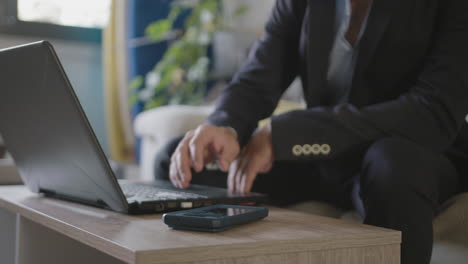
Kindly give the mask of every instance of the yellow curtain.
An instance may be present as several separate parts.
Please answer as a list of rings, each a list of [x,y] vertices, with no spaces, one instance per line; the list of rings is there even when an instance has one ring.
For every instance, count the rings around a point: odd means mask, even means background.
[[[103,66],[105,94],[107,131],[111,158],[116,161],[132,161],[134,156],[134,137],[132,131],[132,126],[128,101],[128,87],[129,83],[127,65],[126,31],[127,17],[126,12],[127,0],[113,0],[111,8],[111,13],[107,27],[103,31]]]

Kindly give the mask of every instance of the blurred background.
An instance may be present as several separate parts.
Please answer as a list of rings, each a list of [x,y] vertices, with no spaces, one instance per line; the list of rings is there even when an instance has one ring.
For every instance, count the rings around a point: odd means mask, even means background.
[[[145,151],[142,141],[146,130],[150,130],[147,138],[153,138],[152,131],[167,127],[178,120],[159,120],[155,114],[138,122],[143,113],[175,106],[193,107],[188,113],[201,112],[199,123],[211,108],[219,93],[244,61],[256,39],[260,37],[275,0],[63,0],[0,0],[0,48],[41,40],[49,40],[54,46],[98,138],[104,150],[111,160],[121,164],[140,164]],[[146,145],[154,153],[163,140],[159,139],[158,145]],[[0,158],[7,156],[0,138]],[[183,133],[184,129],[167,132],[172,136]],[[173,110],[188,108],[169,108]]]

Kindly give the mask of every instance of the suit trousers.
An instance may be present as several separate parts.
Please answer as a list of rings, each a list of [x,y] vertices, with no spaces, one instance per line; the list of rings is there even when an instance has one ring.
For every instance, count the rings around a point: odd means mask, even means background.
[[[282,161],[275,162],[270,172],[258,175],[251,191],[269,194],[271,205],[286,206],[309,200],[323,201],[343,209],[356,209],[363,217],[366,224],[402,231],[401,263],[428,264],[431,258],[433,239],[432,221],[440,209],[443,202],[460,191],[459,184],[459,173],[450,159],[445,155],[436,153],[406,140],[395,138],[386,138],[377,141],[360,151],[343,155],[339,158],[318,160],[307,162]],[[158,155],[155,162],[155,177],[159,179],[168,179],[168,175],[171,156],[181,138],[170,141]],[[193,175],[192,183],[226,187],[227,174],[217,170],[205,170]]]

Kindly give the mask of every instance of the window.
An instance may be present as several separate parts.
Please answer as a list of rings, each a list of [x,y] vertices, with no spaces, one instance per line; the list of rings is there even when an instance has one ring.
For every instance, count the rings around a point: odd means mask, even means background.
[[[31,35],[46,37],[89,41],[100,42],[101,38],[101,30],[106,24],[108,20],[110,11],[111,0],[3,0],[0,4],[0,32],[12,34]]]
[[[110,7],[110,0],[26,0],[17,0],[18,19],[22,21],[51,23],[59,25],[90,28],[100,28],[104,27],[108,19]]]

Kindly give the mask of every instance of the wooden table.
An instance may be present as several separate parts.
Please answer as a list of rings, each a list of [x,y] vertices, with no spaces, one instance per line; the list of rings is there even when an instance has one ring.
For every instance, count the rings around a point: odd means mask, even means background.
[[[16,215],[16,249],[15,264],[36,263],[136,263],[140,264],[159,263],[193,263],[216,264],[259,263],[263,264],[280,263],[303,263],[394,264],[399,263],[401,237],[400,232],[275,208],[270,208],[270,215],[266,219],[217,234],[172,230],[162,223],[160,215],[130,216],[73,203],[47,198],[31,193],[23,186],[1,186],[0,191],[0,211]]]

